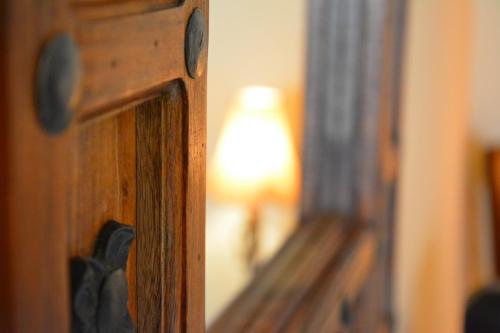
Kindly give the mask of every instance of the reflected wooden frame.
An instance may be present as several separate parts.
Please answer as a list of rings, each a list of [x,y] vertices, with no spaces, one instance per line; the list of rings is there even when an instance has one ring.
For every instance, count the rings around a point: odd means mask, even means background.
[[[389,332],[393,321],[392,304],[392,251],[394,240],[394,214],[397,174],[397,155],[399,143],[399,112],[402,63],[402,50],[406,4],[406,0],[332,0],[309,0],[308,68],[306,94],[305,133],[303,161],[302,223],[279,252],[250,284],[225,310],[209,329],[209,332]]]

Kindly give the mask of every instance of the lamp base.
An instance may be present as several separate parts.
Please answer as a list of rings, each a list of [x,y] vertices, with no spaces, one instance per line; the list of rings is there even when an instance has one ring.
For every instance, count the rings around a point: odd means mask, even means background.
[[[245,261],[248,269],[254,274],[258,272],[260,268],[260,264],[258,258],[260,248],[259,235],[260,227],[259,212],[260,210],[258,205],[251,206],[249,217],[245,227],[245,231],[243,236],[244,242],[244,251]]]

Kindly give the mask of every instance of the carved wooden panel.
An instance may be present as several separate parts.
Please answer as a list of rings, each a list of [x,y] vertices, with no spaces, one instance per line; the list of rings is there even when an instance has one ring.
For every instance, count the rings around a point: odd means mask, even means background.
[[[128,308],[138,332],[204,332],[204,228],[205,206],[206,68],[208,30],[199,30],[201,53],[196,77],[189,76],[186,66],[186,28],[194,10],[201,11],[204,25],[208,27],[208,3],[204,0],[97,1],[87,0],[39,2],[11,0],[2,5],[10,17],[1,24],[0,44],[9,52],[0,54],[1,72],[0,150],[6,160],[0,165],[6,177],[0,188],[1,222],[0,250],[5,261],[0,273],[0,332],[66,332],[70,331],[72,306],[69,261],[78,256],[91,257],[100,229],[111,219],[135,228],[135,237],[126,268],[128,287]],[[55,36],[68,35],[78,48],[80,76],[66,108],[71,113],[69,125],[51,133],[38,120],[36,76],[40,74],[38,62],[41,51]],[[55,92],[50,98],[58,98],[59,87],[67,94],[64,71],[48,79],[58,79]]]

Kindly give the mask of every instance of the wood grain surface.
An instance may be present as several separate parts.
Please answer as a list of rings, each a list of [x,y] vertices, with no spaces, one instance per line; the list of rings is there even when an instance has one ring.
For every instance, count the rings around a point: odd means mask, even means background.
[[[353,305],[357,302],[374,267],[378,240],[373,232],[357,230],[347,231],[341,227],[342,222],[339,218],[316,220],[303,225],[297,230],[280,251],[255,279],[215,322],[209,329],[210,332],[337,332],[343,328],[339,318],[342,305],[346,301]]]
[[[1,269],[0,297],[0,332],[68,332],[70,326],[69,261],[72,256],[91,254],[100,227],[109,219],[136,226],[137,233],[127,267],[129,290],[129,309],[141,332],[204,332],[204,234],[205,200],[206,72],[194,80],[187,75],[184,57],[184,35],[187,22],[194,8],[202,9],[208,28],[208,4],[206,0],[180,1],[161,0],[141,1],[74,1],[56,0],[49,2],[3,1],[0,29],[0,44],[7,52],[1,54],[2,69],[0,79],[1,94],[0,133],[1,170],[5,176],[0,189],[1,223],[0,249],[6,262]],[[59,135],[49,135],[39,126],[36,115],[34,75],[40,50],[51,37],[60,32],[68,32],[75,40],[80,50],[82,73],[73,120],[68,129]],[[200,59],[205,65],[208,51],[205,46]]]

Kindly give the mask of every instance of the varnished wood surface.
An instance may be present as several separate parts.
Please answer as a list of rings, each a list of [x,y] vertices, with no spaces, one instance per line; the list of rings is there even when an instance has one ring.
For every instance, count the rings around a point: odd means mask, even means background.
[[[92,1],[94,0],[85,0],[81,1],[77,0],[73,2],[71,7],[75,18],[79,21],[92,21],[110,18],[116,18],[122,16],[128,16],[148,13],[167,9],[180,6],[184,1],[168,0],[120,0],[116,1],[100,0]]]
[[[157,3],[170,4],[175,4],[179,2],[179,0],[70,0],[71,3],[75,5],[102,5],[102,4],[106,5],[112,4],[119,5],[123,7],[132,4],[147,4],[149,5]]]
[[[20,0],[16,1],[3,1],[1,5],[0,34],[2,61],[0,73],[2,92],[0,115],[1,119],[0,151],[4,152],[1,158],[3,184],[0,188],[2,207],[0,214],[0,225],[2,237],[2,264],[1,272],[0,295],[8,295],[0,303],[0,332],[65,332],[69,326],[69,306],[67,232],[66,227],[69,217],[68,209],[70,205],[69,188],[71,166],[68,154],[73,132],[68,131],[57,139],[50,137],[41,129],[35,116],[33,81],[36,63],[42,42],[50,34],[65,24],[67,12],[62,1],[52,1],[49,6],[38,7],[31,1]]]
[[[186,332],[205,332],[205,326],[205,224],[206,172],[206,127],[207,91],[206,91],[208,47],[204,47],[200,56],[201,65],[205,70],[201,77],[194,79],[185,78],[184,82],[187,99],[186,110],[187,108],[187,159],[186,208],[185,224],[186,232],[186,318]],[[208,34],[208,17],[209,9],[207,0],[194,0],[189,3],[189,15],[194,8],[199,8],[204,13],[206,30]],[[185,22],[190,18],[186,15]]]
[[[137,171],[140,176],[137,180],[138,193],[137,228],[137,249],[138,255],[137,259],[138,269],[137,276],[138,296],[138,311],[139,315],[137,323],[138,332],[160,332],[162,327],[163,290],[164,290],[162,271],[164,267],[165,243],[165,217],[163,208],[166,197],[162,187],[163,179],[163,164],[164,156],[162,143],[164,135],[163,113],[164,113],[163,99],[159,98],[145,103],[137,108]]]
[[[87,7],[95,7],[95,5],[99,5],[100,7],[107,6],[113,6],[123,8],[128,8],[132,6],[147,6],[150,8],[155,5],[171,5],[169,6],[175,5],[183,1],[177,0],[72,0],[68,1],[74,6]]]
[[[69,257],[80,256],[91,256],[95,246],[96,236],[107,221],[112,220],[135,226],[136,222],[136,150],[135,139],[136,135],[135,126],[136,119],[134,110],[130,109],[115,117],[83,126],[78,129],[77,140],[72,169],[74,189],[73,219],[68,223],[69,241]],[[137,318],[136,299],[136,253],[134,243],[131,247],[127,269],[127,277],[129,284],[129,308],[133,319]]]
[[[380,203],[381,208],[379,218],[382,229],[382,245],[381,249],[382,263],[382,275],[379,279],[382,286],[383,293],[379,298],[383,300],[381,304],[382,309],[381,328],[391,331],[396,319],[393,312],[394,279],[395,237],[398,225],[396,218],[397,192],[399,175],[400,133],[404,126],[401,122],[401,97],[403,77],[404,42],[407,5],[407,0],[392,0],[387,3],[386,16],[387,20],[384,29],[383,77],[382,92],[380,99],[380,105],[382,112],[379,132],[380,136],[380,177],[381,181],[380,192],[383,198]]]
[[[186,331],[186,302],[187,265],[186,210],[187,158],[187,121],[185,92],[181,82],[175,82],[166,96],[163,118],[164,128],[163,140],[164,144],[164,162],[162,187],[166,197],[164,201],[165,227],[165,238],[162,248],[166,252],[163,272],[164,280],[165,300],[162,314],[164,323],[163,332],[175,332]]]
[[[137,121],[138,173],[143,176],[138,179],[138,189],[139,195],[137,216],[138,258],[138,305],[139,319],[138,324],[139,332],[176,332],[185,331],[186,312],[185,308],[186,298],[186,234],[185,230],[186,184],[186,130],[184,106],[185,102],[183,89],[179,82],[174,82],[164,95],[139,107],[137,111]]]
[[[235,301],[227,309],[210,328],[209,332],[335,332],[343,327],[339,322],[339,315],[342,302],[347,301],[355,304],[373,268],[376,255],[377,237],[373,232],[356,230],[346,232],[341,228],[339,219],[325,219],[320,221],[312,221],[299,228],[277,255]]]
[[[500,277],[500,150],[491,150],[487,156],[487,171],[489,188],[490,192],[491,204],[493,215],[492,227],[495,267],[496,276]]]
[[[319,283],[315,284],[310,298],[301,304],[303,308],[301,315],[291,321],[285,331],[290,332],[357,332],[352,324],[357,318],[361,321],[368,319],[365,314],[355,311],[361,293],[366,288],[366,284],[374,270],[378,243],[374,234],[368,231],[354,231],[345,242],[342,249],[329,268],[322,277]],[[345,315],[351,316],[346,322],[341,318]],[[345,305],[349,314],[343,314]]]
[[[301,228],[299,232],[294,233],[277,255],[273,259],[259,275],[258,278],[260,282],[255,281],[250,287],[246,288],[228,308],[226,312],[219,317],[209,330],[211,332],[224,332],[232,329],[243,330],[247,325],[251,325],[253,319],[259,314],[260,306],[265,303],[267,299],[272,293],[274,286],[279,284],[282,280],[286,278],[284,274],[292,265],[295,258],[301,255],[301,251],[307,247],[307,243],[313,240],[318,235],[314,224],[307,224]]]
[[[133,1],[73,1],[56,0],[49,3],[11,0],[1,3],[8,19],[2,19],[0,41],[8,52],[1,55],[2,66],[0,86],[5,88],[2,93],[0,148],[5,185],[0,188],[2,241],[0,248],[6,264],[2,266],[0,332],[68,332],[70,307],[68,262],[73,255],[90,255],[100,226],[110,219],[137,226],[139,233],[127,266],[130,294],[129,308],[141,332],[204,332],[204,256],[206,73],[194,80],[187,75],[184,62],[184,29],[193,9],[200,8],[208,20],[208,3],[204,0],[178,2],[169,0]],[[37,120],[33,79],[38,55],[45,42],[58,32],[68,32],[74,37],[80,49],[83,73],[75,116],[69,128],[61,134],[52,136],[43,131]],[[201,54],[201,61],[206,62],[207,48]],[[147,305],[156,300],[148,295],[156,295],[157,307]]]
[[[84,69],[81,88],[81,100],[77,107],[79,119],[84,119],[100,111],[111,110],[115,107],[134,100],[159,89],[170,81],[183,76],[185,70],[184,65],[184,35],[185,7],[177,7],[172,9],[156,11],[140,15],[123,16],[101,20],[85,22],[78,25],[76,31],[76,38],[81,52],[82,64]]]

